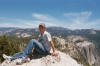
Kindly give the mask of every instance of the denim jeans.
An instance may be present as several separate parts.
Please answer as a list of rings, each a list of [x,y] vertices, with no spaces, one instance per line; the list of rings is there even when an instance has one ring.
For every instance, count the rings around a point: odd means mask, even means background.
[[[41,43],[40,44],[37,40],[33,39],[32,39],[28,44],[24,50],[18,53],[16,53],[13,57],[12,55],[12,59],[22,58],[23,57],[27,58],[30,54],[31,53],[33,48],[37,51],[39,52],[37,53],[44,54],[47,52],[46,50]],[[33,50],[33,52],[34,52],[34,51]]]

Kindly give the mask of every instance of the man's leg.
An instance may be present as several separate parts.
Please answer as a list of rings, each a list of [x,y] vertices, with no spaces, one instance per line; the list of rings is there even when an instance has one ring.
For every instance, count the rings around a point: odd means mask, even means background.
[[[31,53],[32,49],[35,45],[34,46],[33,41],[34,43],[33,38],[28,44],[24,50],[18,53],[17,53],[13,56],[11,57],[14,59],[20,58],[25,56],[26,57]]]
[[[46,51],[42,44],[40,44],[37,40],[33,39],[28,43],[28,44],[25,49],[21,52],[18,53],[13,56],[12,55],[13,59],[19,58],[25,56],[26,57],[30,55],[32,51],[33,48],[37,50],[39,53],[43,53],[46,52]],[[34,51],[33,50],[33,52],[34,52]]]
[[[11,59],[15,59],[23,57],[27,57],[27,56],[31,54],[29,53],[31,53],[33,48],[37,50],[39,53],[43,53],[46,52],[46,51],[42,44],[40,44],[37,40],[33,39],[28,43],[28,44],[24,50],[18,53],[17,52],[14,56],[10,56],[13,58]]]
[[[42,44],[36,40],[34,39],[32,39],[24,50],[24,52],[28,55],[31,53],[33,48],[37,50],[37,51],[43,53],[41,52],[46,52],[46,51]],[[34,52],[34,51],[33,50],[33,52]]]
[[[15,59],[23,57],[27,57],[27,56],[22,50],[21,52],[14,54],[16,55],[11,56],[13,60],[14,59]]]

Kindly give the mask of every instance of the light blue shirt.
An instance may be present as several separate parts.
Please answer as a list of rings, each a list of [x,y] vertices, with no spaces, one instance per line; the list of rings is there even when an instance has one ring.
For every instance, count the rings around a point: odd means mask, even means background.
[[[46,30],[44,33],[39,35],[38,41],[42,44],[47,51],[50,52],[51,48],[50,42],[52,39],[50,33],[49,34]]]

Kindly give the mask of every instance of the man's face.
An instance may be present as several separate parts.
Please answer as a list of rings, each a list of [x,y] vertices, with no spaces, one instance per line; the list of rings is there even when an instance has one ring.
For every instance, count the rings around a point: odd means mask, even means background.
[[[41,34],[42,33],[43,34],[45,30],[45,27],[41,26],[39,26],[39,30]]]

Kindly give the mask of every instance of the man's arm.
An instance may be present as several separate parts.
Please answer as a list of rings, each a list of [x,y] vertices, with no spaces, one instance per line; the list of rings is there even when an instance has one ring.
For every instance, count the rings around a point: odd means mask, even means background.
[[[56,52],[53,41],[51,39],[50,43],[53,51],[53,56],[58,56],[58,52],[57,54]]]

